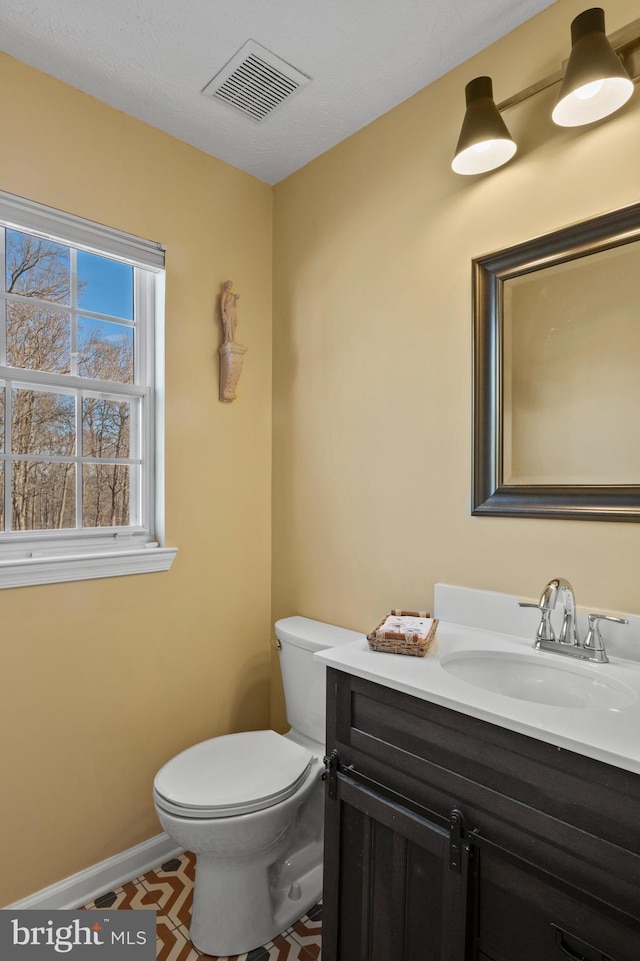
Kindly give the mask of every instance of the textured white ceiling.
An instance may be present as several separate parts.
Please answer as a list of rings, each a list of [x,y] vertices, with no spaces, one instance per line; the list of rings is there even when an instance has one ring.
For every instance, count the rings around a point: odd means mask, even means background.
[[[267,182],[276,183],[549,5],[552,0],[0,0],[0,41],[4,51],[129,114],[147,122]],[[260,124],[201,94],[202,89],[248,39],[254,39],[313,80]]]

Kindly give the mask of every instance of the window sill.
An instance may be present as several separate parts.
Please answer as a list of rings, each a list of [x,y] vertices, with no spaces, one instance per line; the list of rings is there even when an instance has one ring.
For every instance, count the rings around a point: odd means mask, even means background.
[[[177,552],[177,548],[166,548],[155,546],[119,551],[110,551],[59,556],[36,556],[0,561],[0,589],[90,579],[165,571],[169,570]]]

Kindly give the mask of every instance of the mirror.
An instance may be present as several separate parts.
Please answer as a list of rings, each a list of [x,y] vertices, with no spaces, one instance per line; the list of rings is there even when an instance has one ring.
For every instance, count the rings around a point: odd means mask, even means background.
[[[474,326],[474,419],[473,514],[640,521],[640,221],[640,203],[473,260]]]

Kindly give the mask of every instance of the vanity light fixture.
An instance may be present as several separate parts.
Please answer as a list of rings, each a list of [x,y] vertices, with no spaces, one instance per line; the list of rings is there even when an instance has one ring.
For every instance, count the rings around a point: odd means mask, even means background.
[[[487,75],[476,78],[467,84],[465,89],[466,111],[452,166],[456,173],[467,175],[482,173],[503,165],[515,154],[517,147],[500,115],[493,98],[492,81]]]
[[[516,153],[517,148],[500,115],[507,109],[558,83],[562,83],[557,103],[552,113],[553,122],[561,126],[581,126],[603,118],[619,109],[632,95],[634,82],[640,81],[640,18],[612,34],[609,38],[605,35],[604,12],[600,7],[586,10],[571,23],[572,51],[564,69],[556,71],[497,105],[493,99],[491,78],[479,76],[466,85],[465,92],[467,107],[452,167],[454,172],[467,175],[483,173],[503,165]]]
[[[622,62],[606,37],[605,30],[604,10],[600,8],[590,8],[575,18],[571,25],[572,50],[564,72],[564,77],[556,105],[552,113],[552,119],[557,125],[566,127],[579,126],[591,123],[610,115],[626,103],[633,93],[633,84]]]

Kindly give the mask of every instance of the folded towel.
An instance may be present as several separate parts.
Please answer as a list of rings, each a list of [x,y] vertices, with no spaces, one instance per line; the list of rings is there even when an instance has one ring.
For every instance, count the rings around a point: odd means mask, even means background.
[[[424,617],[405,615],[389,615],[384,622],[378,629],[383,633],[389,633],[409,635],[413,635],[419,638],[426,638],[433,626],[433,619]]]

